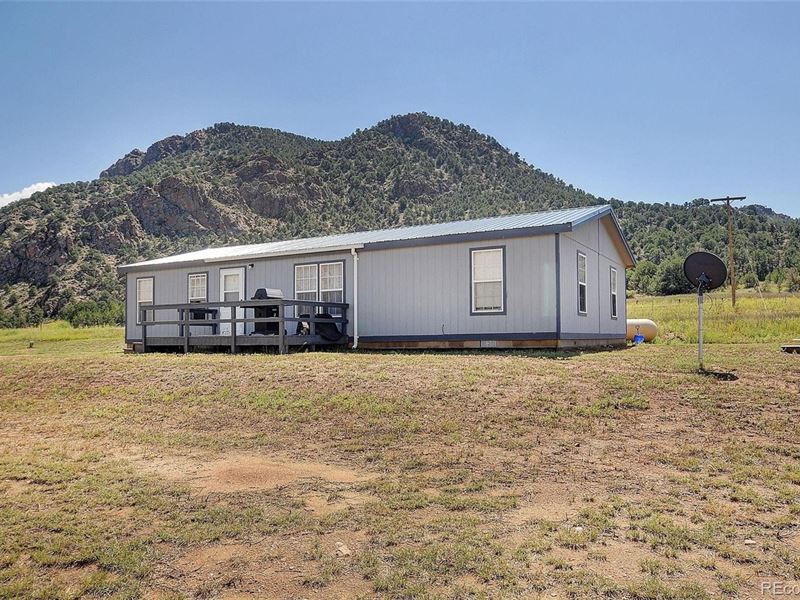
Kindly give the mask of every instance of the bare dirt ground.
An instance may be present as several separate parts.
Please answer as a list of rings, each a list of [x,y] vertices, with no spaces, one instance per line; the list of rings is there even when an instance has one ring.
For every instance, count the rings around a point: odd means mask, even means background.
[[[734,382],[694,374],[691,346],[656,346],[586,354],[516,353],[431,354],[325,353],[279,356],[165,355],[123,356],[102,346],[73,353],[68,346],[0,357],[0,598],[596,598],[666,599],[782,597],[776,590],[800,589],[800,361],[770,345],[713,345],[708,354],[715,367],[736,373]]]

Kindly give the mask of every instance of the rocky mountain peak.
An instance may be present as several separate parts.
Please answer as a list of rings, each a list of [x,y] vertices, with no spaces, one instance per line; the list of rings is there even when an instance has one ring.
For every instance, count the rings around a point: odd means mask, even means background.
[[[100,180],[60,185],[4,208],[0,214],[0,311],[21,303],[25,309],[41,308],[47,316],[57,315],[67,303],[83,299],[119,301],[123,287],[114,267],[119,264],[217,245],[239,244],[541,210],[597,203],[601,200],[525,163],[492,138],[469,127],[423,113],[397,115],[339,141],[323,141],[268,128],[222,123],[182,135],[173,135],[151,144],[145,151],[134,149],[102,172]],[[710,250],[724,242],[724,209],[706,203],[686,207],[615,203],[635,251],[657,262],[665,261],[706,235]],[[780,265],[796,264],[800,223],[759,208],[738,213],[737,228],[765,232],[746,249],[762,276]]]
[[[139,149],[135,149],[130,152],[118,160],[109,167],[100,173],[100,179],[122,176],[127,176],[136,170],[141,166],[145,153]]]

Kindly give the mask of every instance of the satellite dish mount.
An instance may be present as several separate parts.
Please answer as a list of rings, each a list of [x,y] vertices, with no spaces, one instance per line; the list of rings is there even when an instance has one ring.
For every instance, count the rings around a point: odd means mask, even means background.
[[[704,293],[715,289],[723,285],[727,277],[727,269],[720,257],[708,252],[696,252],[691,254],[685,259],[683,267],[685,276],[697,291],[698,297],[698,353],[699,371],[704,373]]]

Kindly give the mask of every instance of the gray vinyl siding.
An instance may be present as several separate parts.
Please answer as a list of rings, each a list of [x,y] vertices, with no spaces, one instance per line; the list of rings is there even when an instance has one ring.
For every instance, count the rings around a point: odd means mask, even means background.
[[[614,243],[604,218],[586,224],[571,232],[560,234],[561,300],[561,330],[563,334],[576,334],[587,333],[595,335],[606,334],[610,336],[624,335],[626,330],[626,316],[625,287],[626,277],[624,260]],[[587,315],[578,314],[578,288],[577,261],[578,251],[587,256]],[[617,269],[618,283],[618,319],[611,318],[610,291],[610,269],[613,265]]]
[[[553,234],[532,237],[367,251],[360,252],[359,273],[359,336],[414,336],[542,332],[551,333],[556,331],[555,274],[555,240]],[[471,314],[471,250],[504,246],[505,272],[505,314]]]
[[[626,325],[625,287],[627,258],[620,251],[621,241],[611,216],[589,222],[569,232],[455,242],[401,247],[359,250],[359,335],[364,338],[381,338],[425,336],[482,336],[499,339],[506,333],[519,338],[531,334],[554,340],[557,331],[566,336],[624,336]],[[141,340],[141,327],[136,325],[136,279],[143,277],[154,277],[154,304],[187,303],[189,273],[208,272],[208,301],[219,301],[219,269],[245,266],[245,298],[251,298],[259,287],[282,289],[285,298],[294,298],[294,266],[300,264],[340,261],[344,263],[344,301],[350,303],[348,333],[353,335],[353,258],[348,250],[145,270],[132,270],[127,273],[126,340]],[[471,250],[501,246],[504,250],[504,314],[471,314]],[[587,316],[578,316],[577,295],[577,251],[587,255]],[[610,296],[610,266],[616,267],[618,278],[618,319],[611,319]],[[150,336],[175,336],[179,330],[176,324],[148,328]],[[177,319],[177,310],[158,314],[160,319]],[[197,334],[211,330],[198,329]]]
[[[237,261],[179,268],[174,267],[155,270],[128,272],[127,277],[126,312],[126,340],[141,340],[141,327],[136,325],[136,279],[144,277],[154,277],[154,301],[155,305],[183,303],[188,301],[188,277],[189,273],[208,272],[208,302],[219,301],[219,270],[234,267],[245,267],[245,298],[250,299],[258,288],[268,288],[281,289],[285,298],[294,298],[294,266],[300,263],[344,261],[344,302],[352,302],[352,258],[350,253],[333,253],[307,254],[296,256],[254,260],[247,262]],[[178,330],[176,325],[148,326],[148,336],[177,336]],[[177,319],[177,311],[160,311],[156,317],[165,320]],[[198,328],[196,333],[210,333],[210,328]],[[246,331],[251,332],[254,324],[248,324]],[[348,331],[352,336],[352,324],[348,324]],[[253,268],[248,268],[249,263],[253,263]],[[352,320],[352,309],[348,316]]]

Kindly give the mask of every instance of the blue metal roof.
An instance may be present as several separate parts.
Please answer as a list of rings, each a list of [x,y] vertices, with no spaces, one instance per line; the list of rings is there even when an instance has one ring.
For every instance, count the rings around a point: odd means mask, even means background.
[[[523,232],[532,234],[570,230],[585,222],[610,214],[619,228],[610,204],[592,206],[504,216],[359,232],[230,247],[213,248],[121,266],[122,271],[185,263],[204,262],[208,263],[286,255],[333,251],[397,245],[419,245],[413,242],[419,240],[422,246],[426,240],[436,239],[443,243],[452,237],[454,242],[459,237],[498,232],[498,237],[508,237],[507,232]]]

